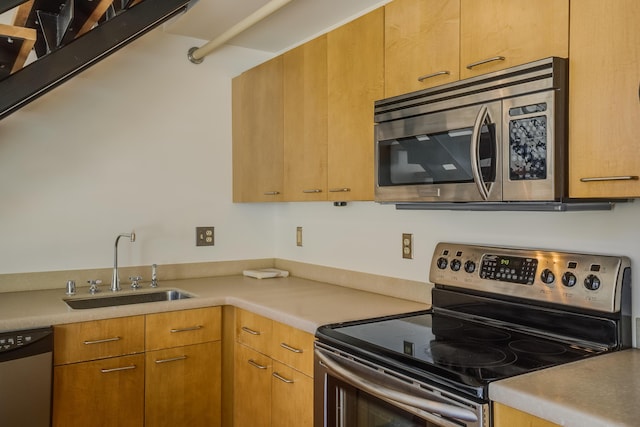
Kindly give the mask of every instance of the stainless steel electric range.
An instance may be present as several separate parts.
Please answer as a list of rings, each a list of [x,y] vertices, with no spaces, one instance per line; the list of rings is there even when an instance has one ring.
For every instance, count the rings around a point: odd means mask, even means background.
[[[501,379],[622,349],[631,346],[631,263],[627,257],[447,243],[439,243],[435,249],[428,277],[433,284],[431,310],[400,315],[323,326],[318,329],[315,356],[315,427],[388,427],[456,426],[487,427],[493,425],[488,389],[490,383]]]

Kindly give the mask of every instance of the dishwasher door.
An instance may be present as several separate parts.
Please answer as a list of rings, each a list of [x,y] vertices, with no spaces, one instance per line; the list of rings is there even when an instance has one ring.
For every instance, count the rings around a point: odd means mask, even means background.
[[[22,331],[0,332],[0,425],[15,427],[51,427],[53,333],[52,328],[42,328]]]

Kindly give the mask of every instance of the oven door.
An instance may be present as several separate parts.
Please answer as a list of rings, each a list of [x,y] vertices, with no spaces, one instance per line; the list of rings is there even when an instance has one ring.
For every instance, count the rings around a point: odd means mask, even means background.
[[[382,203],[403,202],[474,202],[502,200],[501,135],[502,105],[500,101],[462,107],[376,124],[376,177],[375,200]]]
[[[488,404],[481,404],[419,382],[396,372],[390,372],[376,365],[317,342],[315,353],[315,381],[314,427],[488,427]]]

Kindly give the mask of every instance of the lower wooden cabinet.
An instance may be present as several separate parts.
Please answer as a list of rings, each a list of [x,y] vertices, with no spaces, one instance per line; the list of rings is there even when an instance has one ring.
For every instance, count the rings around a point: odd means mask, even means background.
[[[273,427],[311,427],[313,423],[313,379],[306,375],[281,363],[273,361],[272,384],[272,395],[271,418]]]
[[[53,404],[53,427],[84,427],[88,426],[115,427],[139,427],[144,425],[144,388],[145,362],[143,354],[132,355],[58,366],[54,367]]]
[[[243,426],[262,427],[271,427],[271,398],[272,364],[271,358],[241,344],[236,344],[235,348],[234,365],[234,426],[239,427]]]
[[[513,408],[497,403],[493,403],[494,419],[494,427],[560,427],[559,425]]]

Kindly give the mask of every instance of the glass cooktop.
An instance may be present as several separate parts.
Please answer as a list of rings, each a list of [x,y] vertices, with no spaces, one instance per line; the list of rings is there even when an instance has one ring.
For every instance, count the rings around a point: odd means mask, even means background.
[[[570,362],[595,354],[599,351],[521,332],[516,330],[458,318],[429,311],[386,318],[324,326],[318,329],[317,335],[320,340],[348,347],[350,352],[378,363],[389,364],[447,385],[458,390],[462,389],[484,399],[489,382],[547,367]]]

